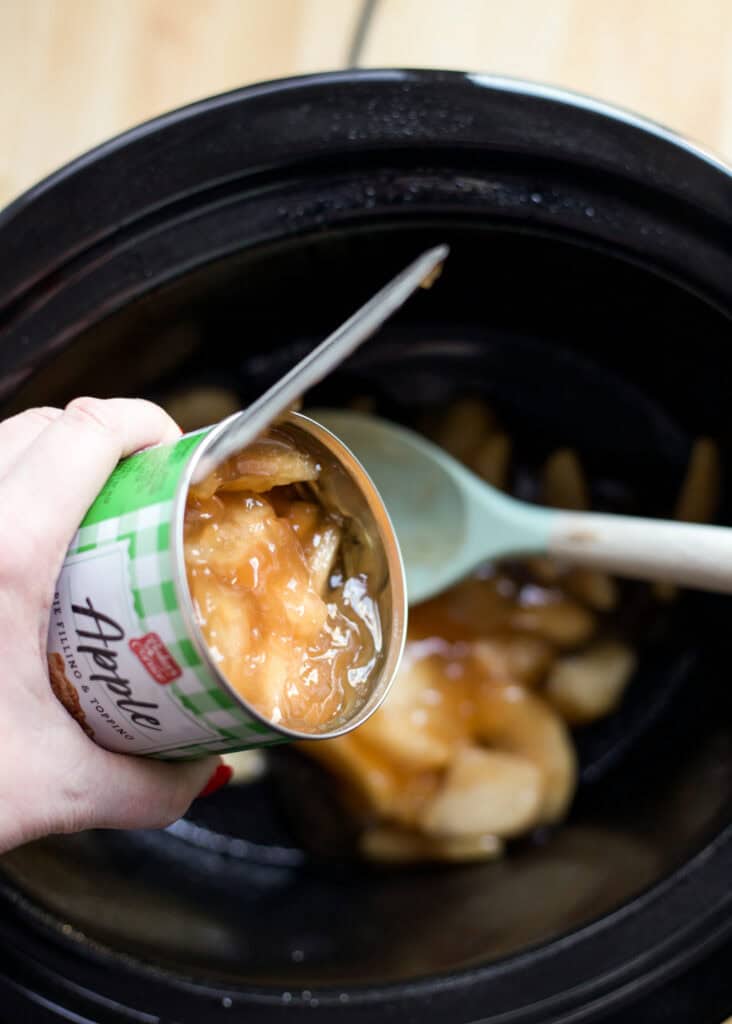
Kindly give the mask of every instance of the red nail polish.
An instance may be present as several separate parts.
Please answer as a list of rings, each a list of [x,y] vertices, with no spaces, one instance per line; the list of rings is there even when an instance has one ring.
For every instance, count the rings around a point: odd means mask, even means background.
[[[233,774],[233,770],[231,766],[222,763],[218,765],[205,786],[202,791],[198,794],[198,799],[212,794],[220,789],[229,782]]]

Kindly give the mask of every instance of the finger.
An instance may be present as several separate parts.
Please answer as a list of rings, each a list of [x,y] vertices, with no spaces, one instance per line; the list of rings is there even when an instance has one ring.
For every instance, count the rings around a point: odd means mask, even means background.
[[[128,829],[165,827],[185,814],[193,800],[201,793],[222,762],[218,756],[194,761],[170,763],[122,754],[116,754],[96,748],[85,759],[84,778],[79,790],[80,798],[73,818],[66,817],[61,826],[63,831],[94,827]]]
[[[70,403],[60,416],[46,426],[8,473],[2,484],[3,525],[38,565],[46,557],[49,571],[56,572],[58,558],[62,555],[88,509],[121,457],[154,444],[178,440],[180,430],[171,418],[158,406],[140,399],[110,399],[81,398]]]
[[[0,479],[4,476],[20,456],[49,424],[62,415],[62,410],[51,407],[40,407],[27,410],[0,422]]]

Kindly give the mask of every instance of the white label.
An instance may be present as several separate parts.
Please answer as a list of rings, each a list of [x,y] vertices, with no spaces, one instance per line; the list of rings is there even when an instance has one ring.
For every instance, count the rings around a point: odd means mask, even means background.
[[[134,608],[128,568],[128,541],[117,541],[67,558],[59,578],[51,612],[48,647],[52,676],[65,693],[64,704],[76,705],[72,690],[76,692],[80,708],[76,717],[97,743],[108,749],[132,753],[156,752],[216,737],[216,733],[184,709],[170,687],[171,675],[180,683],[193,671],[178,666],[157,634],[145,634]]]

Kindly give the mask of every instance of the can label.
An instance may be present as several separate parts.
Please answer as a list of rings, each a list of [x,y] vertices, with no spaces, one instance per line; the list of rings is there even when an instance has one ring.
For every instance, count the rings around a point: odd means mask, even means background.
[[[184,578],[184,567],[174,567],[175,549],[171,525],[178,482],[194,452],[206,435],[205,431],[183,437],[178,443],[144,451],[121,462],[88,512],[72,542],[57,583],[50,619],[48,648],[51,683],[57,695],[89,735],[102,746],[112,750],[169,757],[187,757],[283,742],[282,734],[262,723],[230,689],[223,685],[206,657],[199,652],[180,606],[174,580],[177,572]]]

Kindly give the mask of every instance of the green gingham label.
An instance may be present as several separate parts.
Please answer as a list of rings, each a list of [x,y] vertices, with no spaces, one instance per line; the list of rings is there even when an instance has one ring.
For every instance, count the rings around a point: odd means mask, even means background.
[[[173,577],[171,521],[176,483],[204,434],[187,435],[175,445],[161,446],[138,454],[121,462],[86,516],[71,545],[56,587],[49,631],[48,650],[58,665],[63,658],[65,704],[76,706],[71,687],[78,697],[77,716],[98,743],[109,749],[132,753],[185,758],[282,742],[282,735],[253,718],[231,692],[220,684],[195,647],[179,607]]]

